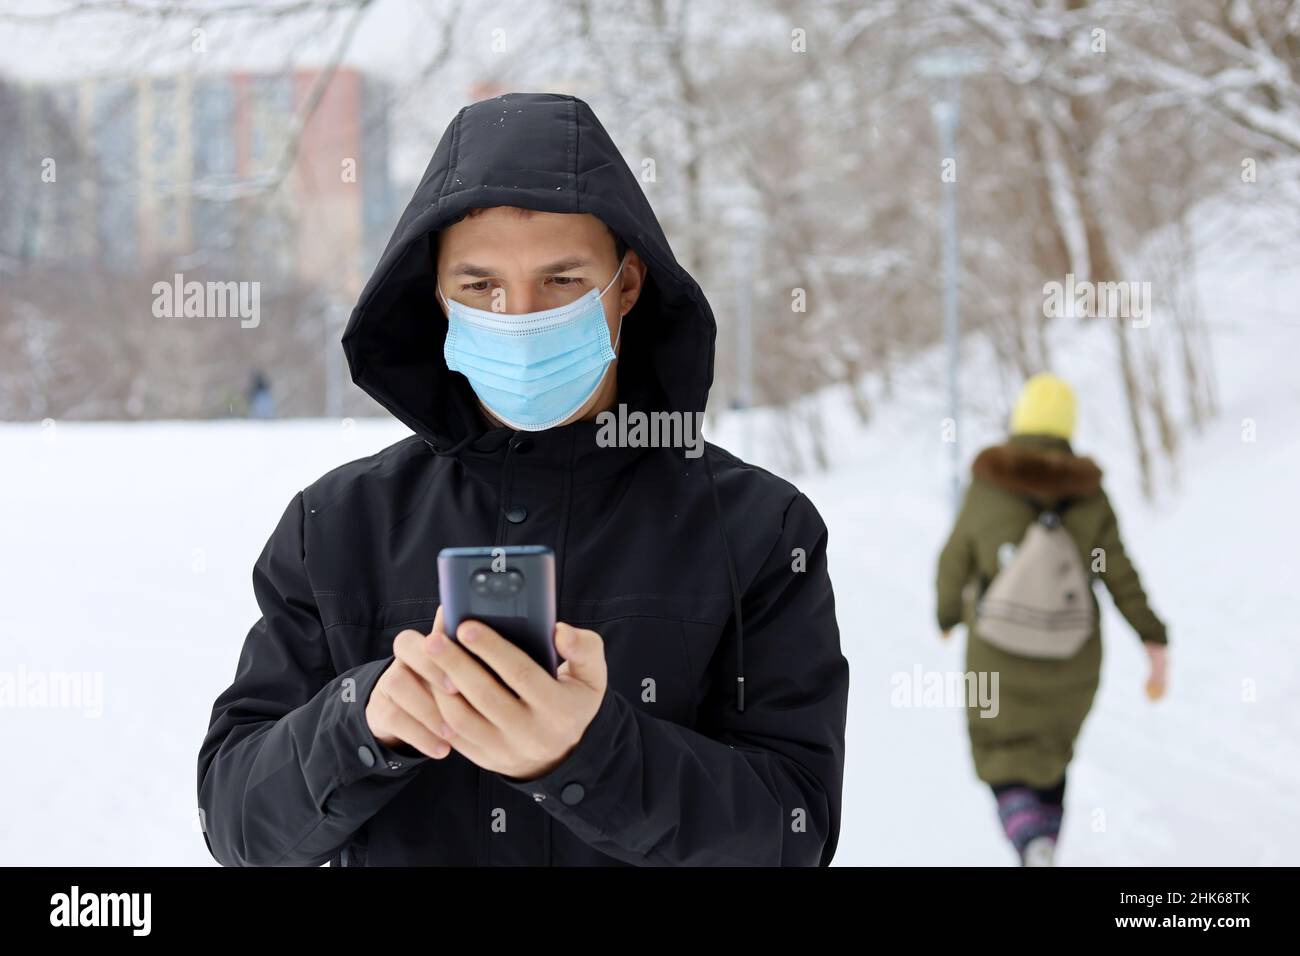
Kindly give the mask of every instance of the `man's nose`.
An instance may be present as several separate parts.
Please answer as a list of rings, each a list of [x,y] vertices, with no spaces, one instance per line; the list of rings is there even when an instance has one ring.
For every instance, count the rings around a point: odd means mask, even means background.
[[[527,282],[513,285],[504,286],[505,301],[503,303],[504,311],[509,314],[520,314],[538,311],[544,307],[540,303],[539,292],[531,287]]]

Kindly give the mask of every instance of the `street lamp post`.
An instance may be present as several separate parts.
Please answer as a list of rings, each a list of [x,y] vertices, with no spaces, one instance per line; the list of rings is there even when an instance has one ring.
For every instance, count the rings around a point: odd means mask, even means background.
[[[953,179],[944,183],[941,227],[943,243],[944,294],[944,331],[947,355],[947,398],[949,418],[952,424],[952,440],[950,444],[951,496],[954,511],[960,507],[961,497],[959,408],[960,403],[959,376],[960,339],[959,300],[960,270],[956,189],[956,137],[960,112],[961,78],[981,68],[980,58],[964,50],[948,50],[921,59],[917,65],[920,74],[941,80],[941,88],[932,105],[931,110],[944,158],[953,162]]]
[[[956,179],[943,184],[943,202],[944,326],[947,349],[947,380],[948,408],[953,430],[950,449],[951,491],[954,509],[960,505],[960,430],[958,426],[960,397],[959,384],[959,340],[960,332],[958,306],[959,261]],[[933,103],[932,113],[940,138],[944,156],[955,160],[957,127],[959,111],[959,77],[951,81],[953,97]]]

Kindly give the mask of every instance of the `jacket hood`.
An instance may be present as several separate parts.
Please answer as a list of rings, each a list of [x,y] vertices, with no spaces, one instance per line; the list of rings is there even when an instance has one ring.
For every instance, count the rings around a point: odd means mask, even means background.
[[[474,208],[507,205],[561,213],[590,213],[605,222],[647,265],[647,279],[637,303],[624,318],[619,364],[619,400],[655,411],[703,412],[712,379],[717,324],[698,283],[679,265],[637,179],[588,104],[573,96],[549,93],[510,93],[464,106],[449,125],[348,321],[342,341],[353,381],[419,435],[439,446],[458,443],[485,430],[468,380],[447,368],[442,352],[448,322],[435,293],[436,233]]]

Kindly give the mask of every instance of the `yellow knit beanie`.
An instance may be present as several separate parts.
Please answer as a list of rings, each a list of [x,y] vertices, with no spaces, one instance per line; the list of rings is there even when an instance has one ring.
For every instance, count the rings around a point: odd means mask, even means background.
[[[1074,392],[1066,382],[1048,373],[1040,373],[1031,377],[1025,384],[1014,408],[1011,419],[1011,434],[1045,434],[1067,439],[1072,437],[1076,420],[1076,404]]]

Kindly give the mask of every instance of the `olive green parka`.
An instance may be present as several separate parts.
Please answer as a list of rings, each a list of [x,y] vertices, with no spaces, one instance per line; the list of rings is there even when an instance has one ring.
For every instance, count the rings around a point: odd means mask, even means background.
[[[989,784],[1020,782],[1047,788],[1059,781],[1073,756],[1074,744],[1098,688],[1102,653],[1099,619],[1092,635],[1073,657],[1058,660],[1020,657],[983,641],[973,627],[977,600],[997,572],[999,549],[1005,544],[1017,545],[1042,508],[1060,511],[1062,523],[1078,547],[1086,572],[1106,585],[1119,611],[1144,642],[1167,644],[1166,627],[1150,607],[1137,572],[1124,547],[1115,513],[1101,485],[1101,471],[1090,458],[1075,455],[1067,439],[1041,435],[1013,435],[1006,443],[984,449],[973,462],[971,480],[953,530],[939,557],[937,579],[937,615],[940,628],[945,631],[962,622],[967,623],[966,671],[998,675],[998,705],[992,717],[990,708],[967,707],[967,722],[977,776]],[[1089,590],[1094,611],[1098,610],[1096,594]]]

